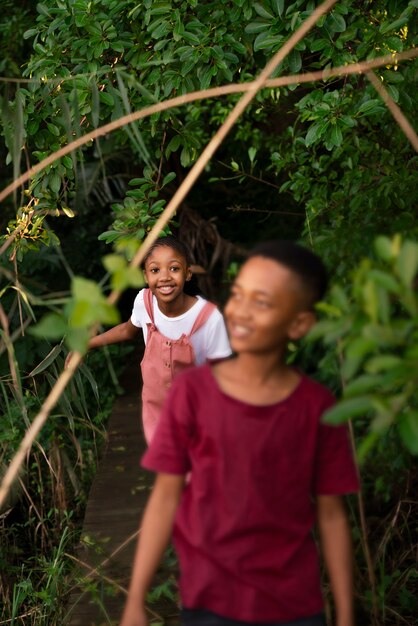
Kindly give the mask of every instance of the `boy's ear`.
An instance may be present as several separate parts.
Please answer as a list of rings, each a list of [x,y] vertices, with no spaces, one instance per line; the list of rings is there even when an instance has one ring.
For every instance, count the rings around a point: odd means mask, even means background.
[[[315,312],[311,311],[300,311],[297,315],[293,321],[289,329],[288,334],[288,338],[291,340],[296,340],[300,339],[305,336],[316,322],[317,320]]]

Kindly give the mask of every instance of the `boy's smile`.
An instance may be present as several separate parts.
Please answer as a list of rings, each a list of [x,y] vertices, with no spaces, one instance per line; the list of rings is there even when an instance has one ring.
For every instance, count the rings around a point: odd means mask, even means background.
[[[156,296],[160,309],[164,314],[173,311],[177,303],[182,304],[184,294],[183,290],[185,282],[191,279],[191,270],[182,254],[169,246],[164,245],[156,247],[146,260],[144,272],[147,283],[153,294]]]
[[[297,339],[305,334],[314,320],[313,314],[303,309],[302,285],[293,271],[273,260],[262,257],[253,257],[246,262],[241,269],[231,290],[231,294],[224,311],[232,349],[237,352],[270,352],[285,346],[289,340]]]

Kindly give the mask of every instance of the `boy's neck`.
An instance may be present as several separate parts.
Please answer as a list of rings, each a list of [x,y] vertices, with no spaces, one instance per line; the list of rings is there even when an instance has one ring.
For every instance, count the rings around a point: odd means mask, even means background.
[[[285,360],[284,355],[279,353],[270,355],[262,354],[261,355],[241,353],[236,356],[235,361],[235,366],[237,373],[239,372],[242,380],[253,381],[258,385],[262,385],[270,380],[281,378],[283,374],[290,369]]]
[[[234,358],[223,362],[213,368],[213,372],[221,389],[229,395],[248,403],[261,406],[275,403],[284,400],[292,393],[299,383],[301,376],[294,368],[286,364],[284,356],[279,353],[269,355],[263,354],[258,355],[241,353]]]

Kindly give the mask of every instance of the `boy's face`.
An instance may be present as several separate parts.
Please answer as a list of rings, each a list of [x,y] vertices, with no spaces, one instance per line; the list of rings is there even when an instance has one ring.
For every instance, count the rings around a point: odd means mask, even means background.
[[[236,352],[264,352],[273,351],[285,346],[288,341],[298,339],[306,334],[315,321],[314,313],[304,310],[304,301],[301,282],[296,274],[289,269],[275,261],[264,257],[253,257],[243,265],[232,287],[230,296],[225,308],[224,313],[232,349]]]
[[[159,302],[167,303],[172,302],[183,293],[184,283],[191,278],[191,270],[182,254],[169,246],[162,245],[155,248],[147,259],[145,264],[144,275],[149,287]]]

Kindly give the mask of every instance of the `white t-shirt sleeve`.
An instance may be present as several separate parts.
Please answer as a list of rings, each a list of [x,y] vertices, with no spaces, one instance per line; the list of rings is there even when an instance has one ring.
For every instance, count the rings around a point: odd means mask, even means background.
[[[232,351],[230,346],[226,329],[223,317],[219,310],[215,309],[211,314],[203,328],[205,328],[206,360],[210,360],[224,358],[231,355]]]
[[[148,317],[145,307],[144,302],[144,290],[140,290],[134,301],[133,308],[130,320],[134,326],[139,327],[144,327],[146,323],[145,317]]]

